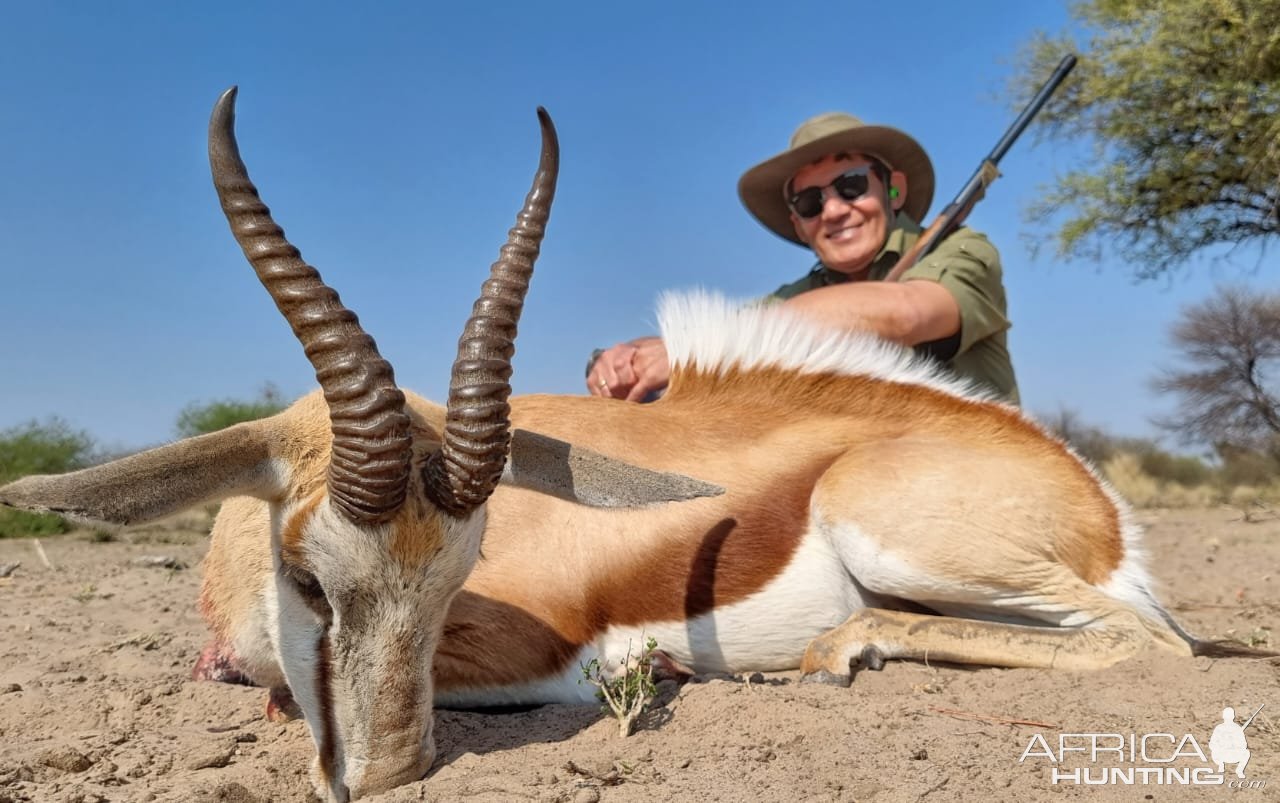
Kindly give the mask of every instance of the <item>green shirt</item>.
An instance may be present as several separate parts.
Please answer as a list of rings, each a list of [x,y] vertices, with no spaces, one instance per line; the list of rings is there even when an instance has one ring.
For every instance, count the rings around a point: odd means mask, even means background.
[[[922,279],[937,282],[949,291],[959,306],[961,322],[958,347],[944,364],[958,376],[970,379],[1016,405],[1020,401],[1016,381],[1007,345],[1007,331],[1010,326],[998,252],[985,236],[963,226],[942,240],[931,252],[902,274],[901,280]],[[868,270],[870,280],[882,280],[902,256],[922,236],[922,228],[907,216],[899,214],[884,246]],[[833,271],[818,263],[805,277],[780,287],[767,300],[784,300],[816,288],[849,282],[849,275]]]

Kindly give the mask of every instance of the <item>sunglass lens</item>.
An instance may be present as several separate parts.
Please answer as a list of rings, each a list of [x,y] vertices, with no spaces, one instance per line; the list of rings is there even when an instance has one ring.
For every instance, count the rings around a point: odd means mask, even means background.
[[[837,177],[831,185],[842,199],[849,201],[853,201],[865,195],[869,188],[869,181],[866,172],[856,173],[849,172]]]
[[[791,196],[791,206],[793,210],[799,217],[808,219],[821,214],[824,205],[823,190],[819,187],[809,187]]]

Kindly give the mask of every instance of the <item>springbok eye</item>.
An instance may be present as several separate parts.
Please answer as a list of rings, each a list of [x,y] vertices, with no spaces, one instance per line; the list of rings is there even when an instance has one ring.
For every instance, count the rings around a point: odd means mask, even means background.
[[[323,588],[313,573],[305,569],[294,566],[289,566],[283,571],[284,575],[310,608],[318,614],[327,617],[331,615],[331,610]]]

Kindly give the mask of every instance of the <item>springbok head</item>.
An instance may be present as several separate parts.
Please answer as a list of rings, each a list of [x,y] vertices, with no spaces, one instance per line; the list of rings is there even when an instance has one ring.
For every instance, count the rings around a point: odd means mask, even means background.
[[[217,100],[209,126],[209,152],[214,183],[233,234],[313,364],[324,397],[308,396],[277,416],[179,442],[68,475],[27,477],[0,489],[0,504],[122,524],[147,521],[196,504],[242,494],[269,502],[272,572],[262,574],[273,650],[316,742],[315,783],[322,798],[343,801],[420,779],[432,764],[432,661],[449,605],[478,558],[487,498],[504,475],[513,483],[596,506],[633,506],[715,494],[720,490],[683,477],[645,471],[537,434],[510,431],[508,399],[516,326],[552,203],[558,165],[556,132],[545,110],[539,109],[543,150],[533,186],[462,332],[442,421],[409,408],[390,367],[355,317],[286,239],[248,177],[234,135],[234,87]]]

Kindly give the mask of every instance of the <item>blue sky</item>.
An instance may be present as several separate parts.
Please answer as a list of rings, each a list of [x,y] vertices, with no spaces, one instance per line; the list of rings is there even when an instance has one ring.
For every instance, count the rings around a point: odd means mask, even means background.
[[[239,3],[11,3],[0,31],[0,87],[6,108],[0,126],[0,428],[57,415],[112,448],[140,447],[172,438],[176,414],[190,402],[251,397],[268,381],[291,398],[315,387],[311,368],[231,238],[210,184],[204,140],[210,107],[223,88],[239,84],[238,135],[250,173],[292,240],[359,315],[405,386],[442,400],[460,326],[527,189],[537,159],[536,105],[546,105],[560,129],[562,169],[556,205],[521,327],[514,382],[516,392],[582,392],[582,367],[590,349],[651,331],[655,297],[665,289],[705,285],[737,298],[763,294],[807,270],[809,255],[758,227],[741,208],[734,189],[741,171],[781,149],[798,121],[821,111],[844,110],[912,132],[932,154],[939,176],[935,212],[953,196],[1014,117],[1000,97],[1018,47],[1037,30],[1058,30],[1068,22],[1064,3],[991,0],[971,3],[852,4],[755,2],[464,4]],[[969,220],[1002,249],[1014,327],[1010,339],[1026,407],[1039,413],[1068,407],[1118,433],[1149,434],[1148,417],[1168,408],[1146,385],[1158,366],[1170,362],[1165,333],[1178,311],[1226,279],[1276,289],[1250,258],[1226,265],[1201,264],[1164,282],[1135,284],[1126,264],[1057,263],[1048,252],[1031,259],[1021,209],[1078,155],[1026,138],[1002,162],[1003,176]]]

